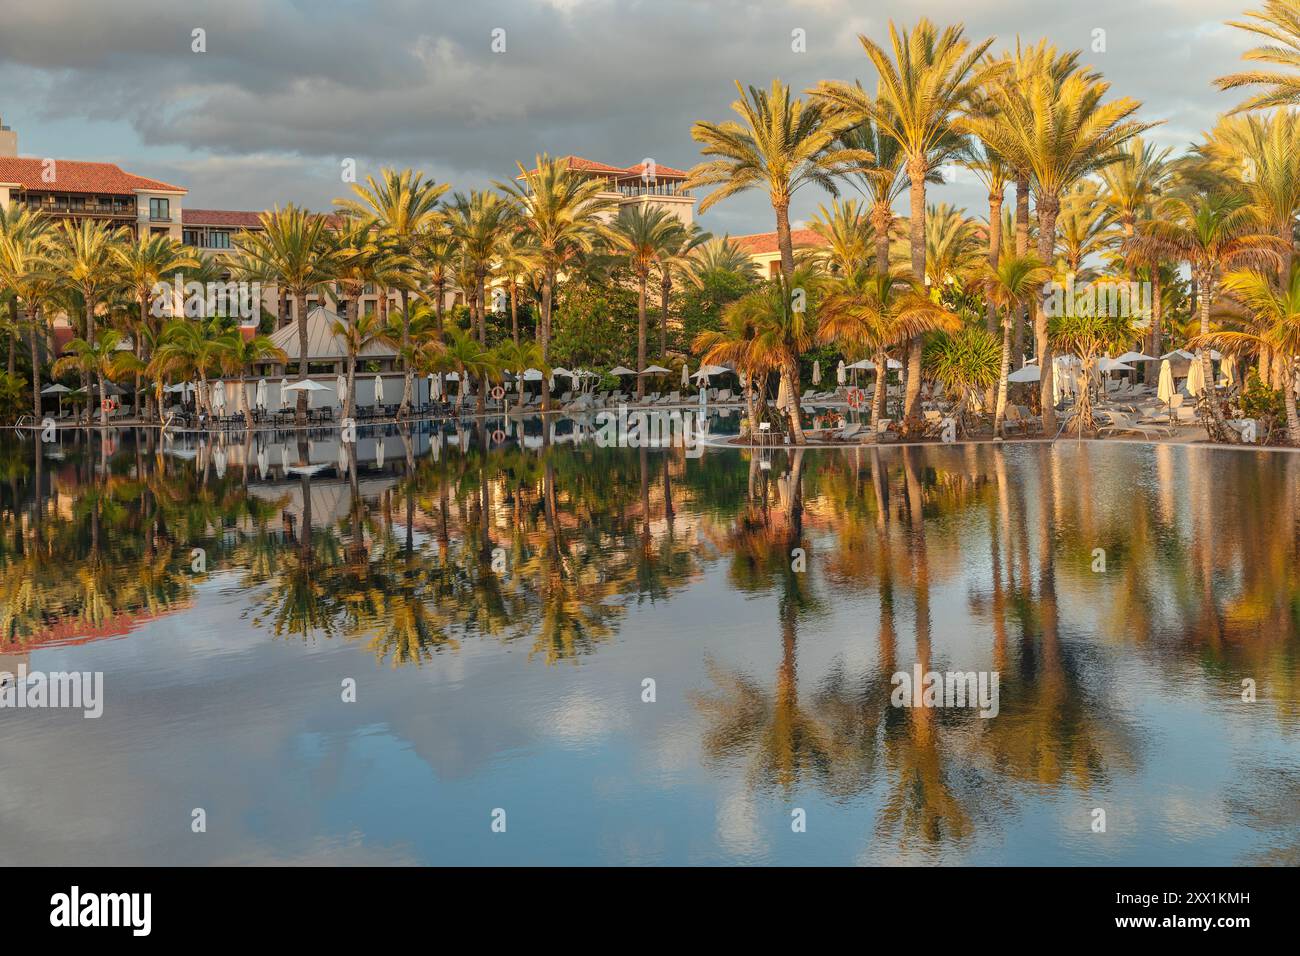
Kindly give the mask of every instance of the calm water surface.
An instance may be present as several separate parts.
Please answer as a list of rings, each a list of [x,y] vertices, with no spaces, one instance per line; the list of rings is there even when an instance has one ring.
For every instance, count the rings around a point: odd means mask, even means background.
[[[0,443],[0,669],[103,671],[105,711],[97,721],[70,710],[0,710],[0,864],[285,863],[1300,864],[1299,456],[1117,443],[805,451],[801,454],[597,448],[566,421],[544,437],[535,421],[525,435],[424,427],[367,434],[350,450],[326,434],[209,444],[128,432]],[[923,669],[999,672],[1000,714],[891,707],[891,674]],[[207,833],[190,832],[193,809],[206,811]],[[491,832],[493,809],[506,810],[506,833]],[[806,812],[807,832],[791,832],[794,809]],[[1106,811],[1106,832],[1093,832],[1094,809]]]

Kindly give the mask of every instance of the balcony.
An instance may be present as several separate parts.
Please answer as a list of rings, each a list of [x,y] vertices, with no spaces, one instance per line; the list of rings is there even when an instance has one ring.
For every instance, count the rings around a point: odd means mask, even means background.
[[[114,202],[106,203],[102,202],[80,201],[73,199],[35,199],[29,198],[20,200],[23,206],[29,210],[64,216],[100,216],[114,218],[136,218],[136,207],[134,201]]]

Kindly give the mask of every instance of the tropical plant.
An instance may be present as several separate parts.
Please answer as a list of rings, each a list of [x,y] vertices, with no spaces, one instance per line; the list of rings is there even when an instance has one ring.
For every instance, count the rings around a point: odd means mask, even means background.
[[[1052,275],[1052,271],[1033,255],[1001,257],[995,267],[990,266],[981,278],[982,292],[994,311],[1001,313],[1002,343],[994,416],[994,436],[1001,436],[1007,401],[1008,382],[1013,344],[1013,330],[1018,309],[1032,300]]]
[[[1245,14],[1252,19],[1245,21],[1229,21],[1228,25],[1271,41],[1243,53],[1244,60],[1286,68],[1282,70],[1255,69],[1231,74],[1214,80],[1219,89],[1227,90],[1250,86],[1263,86],[1263,90],[1236,107],[1234,112],[1300,104],[1300,0],[1264,0],[1263,9]]]
[[[639,204],[622,209],[614,221],[610,239],[612,245],[626,261],[637,283],[638,303],[637,372],[647,367],[647,290],[650,275],[664,253],[681,245],[685,230],[680,220],[671,212],[644,204]],[[636,397],[639,402],[644,396],[645,376],[637,375]]]

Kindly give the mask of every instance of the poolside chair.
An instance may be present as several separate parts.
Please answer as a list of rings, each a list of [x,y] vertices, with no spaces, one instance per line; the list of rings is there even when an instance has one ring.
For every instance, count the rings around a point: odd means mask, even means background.
[[[1109,432],[1118,434],[1131,433],[1139,433],[1149,440],[1152,433],[1166,438],[1175,432],[1171,427],[1150,422],[1142,422],[1137,420],[1130,414],[1115,410],[1106,412],[1110,418],[1110,423],[1099,428],[1099,435]]]
[[[733,397],[729,388],[724,388],[717,390],[716,399],[717,403],[725,403],[733,401]]]
[[[855,441],[859,439],[864,432],[865,426],[861,423],[848,423],[846,422],[839,431],[833,434],[832,438],[837,441]]]

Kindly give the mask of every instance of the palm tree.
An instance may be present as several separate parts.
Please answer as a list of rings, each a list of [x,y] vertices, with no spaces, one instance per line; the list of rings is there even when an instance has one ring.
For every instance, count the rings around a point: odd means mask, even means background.
[[[68,220],[63,223],[56,248],[57,270],[69,287],[74,289],[82,296],[84,313],[82,337],[86,343],[93,346],[96,338],[95,315],[101,299],[119,284],[114,248],[125,238],[122,231],[108,228],[101,221],[84,219],[79,221]],[[90,365],[82,365],[82,375],[91,375]],[[89,396],[88,378],[83,378],[83,387]],[[90,401],[87,405],[87,424],[91,417]],[[100,381],[101,398],[104,390]]]
[[[17,228],[0,229],[0,287],[6,287],[13,293],[15,308],[20,304],[25,308],[30,334],[33,411],[38,419],[41,410],[38,330],[42,328],[41,314],[44,303],[48,300],[55,277],[50,256],[50,234],[45,219],[24,210],[10,222]]]
[[[749,255],[727,236],[709,240],[693,251],[686,274],[691,283],[698,288],[703,288],[710,276],[721,274],[729,274],[737,276],[747,281],[754,281],[758,279],[757,269]]]
[[[644,204],[637,204],[622,209],[614,221],[611,236],[611,244],[626,261],[637,282],[638,294],[638,314],[637,371],[647,368],[647,290],[650,273],[665,250],[681,244],[685,230],[681,221],[672,212]],[[636,397],[639,402],[644,396],[645,376],[638,374]]]
[[[718,157],[698,164],[690,171],[685,187],[718,186],[699,202],[701,214],[719,201],[751,188],[765,187],[776,218],[776,232],[783,276],[789,285],[795,270],[788,206],[794,193],[809,182],[819,185],[834,196],[839,194],[833,178],[873,159],[865,150],[844,148],[836,138],[857,121],[847,116],[834,116],[824,103],[792,99],[789,87],[775,79],[767,91],[751,86],[746,90],[736,83],[739,97],[731,106],[741,119],[720,123],[698,122],[692,126],[692,137],[702,145],[702,155]]]
[[[210,414],[212,410],[208,380],[210,376],[220,373],[224,354],[228,344],[223,338],[228,332],[218,319],[209,320],[175,319],[165,324],[147,370],[159,378],[173,378],[181,380],[194,380],[198,382],[197,403]]]
[[[907,343],[932,330],[955,330],[960,324],[959,318],[926,295],[923,287],[904,273],[879,273],[866,268],[861,268],[833,285],[819,303],[819,337],[823,342],[836,343],[847,352],[870,355],[876,367],[877,380],[872,409],[873,428],[884,415],[887,389],[888,349]]]
[[[1067,312],[1054,319],[1049,328],[1053,345],[1064,352],[1079,356],[1081,363],[1079,378],[1081,386],[1069,425],[1079,436],[1093,429],[1091,384],[1096,361],[1102,354],[1126,350],[1139,340],[1140,332],[1135,328],[1133,316],[1125,314],[1113,315],[1100,310],[1094,313],[1077,312],[1067,300]]]
[[[158,294],[160,285],[164,284],[169,275],[199,265],[199,261],[178,242],[165,235],[140,235],[114,247],[114,254],[124,283],[134,297],[138,312],[132,332],[134,354],[141,363],[147,363],[150,357],[144,349],[150,337],[145,331],[157,332],[161,324],[154,320],[161,315],[160,307],[165,301]],[[145,397],[145,419],[152,418],[152,391]],[[140,380],[137,374],[135,385],[136,401],[140,402]]]
[[[1209,336],[1212,304],[1218,293],[1223,275],[1236,267],[1276,267],[1291,248],[1276,235],[1258,232],[1259,224],[1244,196],[1236,195],[1194,193],[1188,196],[1169,197],[1162,204],[1162,218],[1140,223],[1132,244],[1135,253],[1148,258],[1159,256],[1187,263],[1198,290],[1199,336]],[[1220,405],[1212,387],[1207,391],[1207,400],[1218,436],[1234,442],[1238,440],[1236,432],[1226,427]],[[1207,383],[1214,382],[1209,349],[1200,348],[1199,357]]]
[[[496,353],[497,361],[501,370],[515,373],[522,380],[523,373],[530,368],[536,368],[545,376],[550,375],[550,369],[546,366],[542,359],[540,346],[534,341],[526,341],[506,340],[497,346]],[[524,391],[521,386],[518,390],[518,408],[522,411],[524,404]]]
[[[879,76],[875,97],[869,95],[859,86],[836,81],[822,81],[814,93],[858,121],[872,120],[900,145],[910,185],[910,241],[912,273],[917,282],[923,282],[926,274],[925,222],[926,218],[926,183],[937,164],[953,154],[961,144],[953,138],[952,120],[966,109],[981,88],[1000,68],[998,64],[980,62],[994,38],[972,45],[964,38],[961,24],[940,29],[923,17],[910,32],[890,22],[891,53],[861,34],[858,39]],[[915,426],[920,401],[922,345],[919,339],[910,343],[904,416],[909,429]]]
[[[253,365],[259,362],[285,362],[286,353],[272,342],[269,336],[254,334],[246,339],[240,329],[234,329],[218,337],[219,347],[216,363],[224,376],[238,376],[239,400],[245,419],[246,426],[250,431],[253,427],[253,416],[247,396],[247,376]]]
[[[120,348],[122,341],[121,333],[114,329],[105,329],[94,343],[81,338],[76,338],[70,341],[66,349],[66,354],[53,364],[52,373],[57,376],[69,371],[79,372],[84,379],[93,376],[98,383],[102,424],[107,425],[107,411],[104,381],[135,372],[140,364],[130,350]]]
[[[1279,66],[1294,71],[1300,66],[1300,3],[1295,0],[1264,0],[1263,10],[1247,12],[1252,21],[1229,21],[1228,25],[1262,37],[1270,42],[1263,46],[1252,48],[1243,54],[1243,59]],[[1214,80],[1219,89],[1226,90],[1249,86],[1264,86],[1264,90],[1236,107],[1235,112],[1300,104],[1300,73],[1260,69],[1231,74]]]
[[[514,230],[517,208],[497,193],[489,191],[474,191],[468,196],[458,193],[454,196],[449,212],[448,221],[451,237],[458,245],[462,256],[472,265],[475,281],[470,293],[471,307],[477,322],[479,343],[486,346],[487,277],[497,259],[504,237]]]
[[[514,343],[519,344],[518,305],[518,295],[521,284],[530,287],[541,263],[537,248],[530,234],[517,224],[502,237],[497,249],[496,267],[498,275],[505,281],[509,295],[511,315],[511,338]]]
[[[987,200],[989,205],[987,239],[987,261],[990,268],[996,269],[1000,258],[1002,245],[1003,206],[1007,187],[1014,175],[1014,171],[1006,160],[988,145],[972,142],[961,158],[963,165],[975,174],[987,190]],[[988,328],[994,332],[998,323],[996,309],[990,301],[987,308]]]
[[[441,217],[427,224],[416,245],[416,260],[426,269],[433,297],[437,332],[441,336],[443,329],[446,293],[450,276],[458,255],[457,247]]]
[[[890,272],[890,245],[895,229],[894,203],[908,186],[908,180],[904,173],[905,157],[899,142],[881,126],[869,118],[840,134],[839,141],[846,148],[868,153],[874,157],[871,161],[856,164],[849,178],[871,202],[870,219],[875,247],[875,272]],[[933,169],[926,181],[937,184],[941,181],[937,169]]]
[[[668,352],[667,337],[671,295],[674,283],[674,275],[685,275],[692,266],[694,252],[713,237],[693,224],[683,228],[677,236],[677,241],[668,243],[660,252],[657,258],[657,264],[660,275],[660,300],[659,351],[662,357]]]
[[[990,393],[998,379],[1001,354],[999,339],[982,324],[969,324],[954,331],[941,333],[928,343],[925,352],[925,367],[934,379],[950,394],[956,394],[955,418],[958,435],[966,432],[967,412],[973,412],[979,407],[980,395]]]
[[[578,176],[569,170],[567,161],[540,154],[532,171],[517,163],[520,173],[517,183],[493,183],[497,188],[511,197],[518,206],[522,223],[535,240],[542,273],[542,302],[539,338],[544,361],[548,362],[552,325],[552,306],[556,280],[564,266],[577,256],[591,252],[600,238],[608,233],[603,219],[614,209],[613,203],[601,194],[608,188],[603,180]],[[542,411],[550,411],[550,394],[548,384],[544,379],[542,390]]]
[[[817,341],[816,305],[818,296],[827,282],[814,266],[802,265],[788,281],[783,273],[726,307],[737,327],[751,326],[753,331],[747,350],[749,361],[757,368],[778,370],[781,386],[788,400],[785,410],[795,445],[805,443],[800,417],[800,377],[799,364],[801,355]],[[803,295],[796,295],[796,290],[802,290]]]
[[[1090,180],[1082,180],[1063,194],[1058,226],[1057,253],[1067,273],[1088,277],[1091,270],[1085,271],[1085,263],[1095,260],[1107,249],[1114,245],[1118,237],[1114,229],[1115,219],[1112,210],[1103,200],[1100,187]]]
[[[925,234],[926,244],[926,284],[930,289],[938,290],[948,283],[960,284],[966,277],[979,269],[985,263],[987,253],[980,249],[978,223],[966,217],[964,209],[955,208],[946,202],[927,206]]]
[[[472,333],[456,329],[449,329],[447,335],[445,345],[440,346],[431,361],[437,367],[445,371],[456,371],[463,390],[466,383],[472,380],[477,388],[476,413],[481,416],[485,413],[487,385],[490,381],[500,381],[502,369],[496,354],[476,340]]]
[[[721,365],[728,362],[735,368],[746,403],[747,421],[751,434],[758,429],[752,384],[756,381],[764,382],[770,369],[751,348],[755,330],[750,318],[752,310],[735,308],[733,303],[723,310],[719,329],[703,331],[697,335],[691,346],[703,364]]]
[[[1001,258],[996,267],[990,266],[981,280],[983,294],[995,312],[1002,311],[1002,352],[994,417],[994,437],[1000,436],[1007,402],[1008,379],[1013,345],[1012,334],[1018,310],[1037,295],[1043,284],[1051,279],[1052,271],[1033,255]]]
[[[1300,269],[1292,272],[1285,287],[1279,289],[1271,277],[1252,270],[1240,270],[1225,275],[1222,289],[1243,305],[1252,317],[1251,329],[1203,333],[1192,339],[1192,348],[1215,348],[1234,355],[1250,350],[1261,351],[1268,350],[1288,357],[1282,384],[1289,442],[1300,447],[1300,417],[1297,413],[1296,378],[1294,371],[1294,356],[1300,353]]]
[[[1040,68],[1031,76],[1017,78],[1017,86],[996,85],[988,93],[1000,114],[998,121],[986,116],[967,117],[965,126],[1004,155],[1020,158],[1033,177],[1039,226],[1038,257],[1045,263],[1053,260],[1061,195],[1080,179],[1122,158],[1119,148],[1152,125],[1130,119],[1141,103],[1128,97],[1104,102],[1110,85],[1091,73],[1072,72],[1062,78],[1058,69]],[[1055,428],[1055,413],[1052,401],[1053,375],[1045,302],[1040,300],[1035,311],[1035,339],[1041,370],[1040,389],[1044,432],[1051,434]]]
[[[309,367],[307,317],[307,296],[322,294],[336,277],[337,259],[327,240],[327,218],[290,204],[284,208],[262,213],[260,217],[260,232],[242,232],[235,241],[240,252],[257,270],[273,277],[278,286],[293,300],[298,334],[299,354],[298,382],[306,381]],[[300,390],[297,397],[295,422],[301,426],[306,420],[308,396],[306,390]]]
[[[808,221],[807,228],[822,238],[824,245],[814,250],[810,256],[828,273],[849,276],[872,263],[876,252],[874,231],[868,215],[855,200],[833,200],[829,210],[825,204],[820,205],[816,214]]]
[[[409,170],[398,170],[382,169],[380,181],[368,175],[365,184],[353,183],[353,190],[357,198],[334,200],[348,217],[374,220],[388,238],[394,242],[397,254],[407,257],[414,255],[424,235],[437,214],[438,202],[450,186],[423,179],[423,173]],[[407,414],[413,397],[413,370],[404,358],[404,387],[399,414]],[[409,313],[411,278],[400,283],[401,303],[404,315]],[[385,322],[391,284],[380,289],[384,307],[380,317]],[[404,326],[401,344],[403,355],[410,351],[410,329]],[[300,407],[305,409],[305,396],[300,396]]]
[[[400,348],[400,338],[402,329],[410,327],[408,322],[381,324],[377,310],[359,315],[351,315],[344,321],[335,320],[331,325],[331,333],[343,339],[347,350],[346,378],[347,392],[343,413],[343,418],[352,418],[355,403],[355,374],[357,358],[372,344],[381,343]]]

